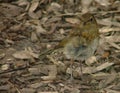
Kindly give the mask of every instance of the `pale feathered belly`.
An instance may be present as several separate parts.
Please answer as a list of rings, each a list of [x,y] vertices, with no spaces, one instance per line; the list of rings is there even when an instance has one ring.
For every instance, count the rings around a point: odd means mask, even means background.
[[[71,59],[77,60],[81,60],[81,61],[85,60],[94,55],[95,50],[97,49],[98,45],[99,41],[98,43],[98,39],[97,37],[94,41],[89,44],[89,46],[80,45],[79,47],[75,47],[70,43],[68,43],[65,47],[63,51],[67,58],[69,59],[73,58]]]

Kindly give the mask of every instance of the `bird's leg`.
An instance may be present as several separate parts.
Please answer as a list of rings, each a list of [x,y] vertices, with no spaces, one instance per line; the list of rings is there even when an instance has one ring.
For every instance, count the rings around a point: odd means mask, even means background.
[[[79,61],[80,67],[79,65],[80,69],[80,74],[82,80],[83,75],[82,68],[82,63],[79,59]]]
[[[82,80],[83,80],[83,76],[82,65],[82,61],[79,60],[80,73],[79,72],[81,79]],[[80,84],[81,88],[81,93],[83,91],[82,84]]]
[[[74,61],[75,60],[71,59],[70,68],[71,72],[70,81],[73,81],[74,77],[73,79],[73,65]]]

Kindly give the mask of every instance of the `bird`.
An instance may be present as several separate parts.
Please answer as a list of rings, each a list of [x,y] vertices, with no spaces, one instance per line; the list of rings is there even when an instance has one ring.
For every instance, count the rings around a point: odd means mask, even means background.
[[[61,48],[62,48],[63,54],[67,57],[65,58],[70,59],[71,77],[71,81],[73,78],[72,67],[75,59],[76,60],[80,60],[82,62],[86,60],[90,57],[93,56],[99,44],[99,31],[97,22],[94,16],[90,13],[86,13],[80,16],[80,23],[75,26],[66,37],[61,40],[54,48],[47,51],[49,53],[50,53],[55,50]],[[82,72],[82,69],[81,70]]]

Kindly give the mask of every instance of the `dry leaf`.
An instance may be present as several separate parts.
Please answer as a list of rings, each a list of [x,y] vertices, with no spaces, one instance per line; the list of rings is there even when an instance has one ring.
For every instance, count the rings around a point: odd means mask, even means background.
[[[100,28],[99,32],[101,33],[105,33],[113,31],[120,31],[120,29],[116,27],[111,27],[113,28],[107,27],[104,27]]]
[[[107,36],[104,38],[108,41],[109,40],[111,42],[120,42],[120,36],[115,35],[113,36]]]
[[[102,55],[102,58],[108,58],[110,56],[110,52],[109,51],[105,51]]]
[[[22,88],[21,91],[23,93],[35,93],[36,90],[31,88]]]
[[[110,74],[109,73],[99,72],[98,73],[92,74],[93,78],[97,80],[101,80],[106,78],[110,76]]]
[[[38,38],[35,32],[32,32],[31,35],[31,41],[34,42],[38,41]]]
[[[30,87],[35,88],[36,88],[40,87],[42,83],[38,82],[39,83],[34,83],[30,85]]]
[[[55,80],[56,78],[56,76],[42,76],[41,78],[44,80]]]
[[[109,67],[115,64],[113,63],[106,62],[102,64],[94,69],[94,72],[100,71]]]
[[[96,67],[86,67],[82,68],[82,73],[85,74],[90,74],[94,72],[95,68]],[[80,70],[79,71],[80,73]]]
[[[21,6],[26,5],[29,3],[27,0],[19,0],[14,3],[17,4]]]
[[[51,5],[49,6],[47,11],[49,12],[54,11],[54,13],[56,13],[60,10],[61,6],[57,3],[53,2],[55,3],[51,3]]]
[[[107,6],[111,4],[110,3],[109,0],[95,0],[96,2],[103,6]]]
[[[0,90],[7,90],[11,89],[11,86],[7,84],[5,85],[2,84],[2,86],[0,86]]]
[[[35,25],[36,31],[36,32],[38,35],[42,33],[46,33],[46,30],[40,25],[36,26]]]
[[[29,12],[34,12],[38,6],[39,5],[39,1],[35,0],[34,0],[30,3],[32,3],[30,7]]]
[[[2,3],[0,8],[2,9],[2,13],[6,16],[10,17],[11,15],[12,17],[15,16],[20,15],[22,11],[23,13],[24,9],[20,7],[7,3]]]
[[[29,74],[35,75],[39,75],[41,73],[40,69],[42,68],[40,67],[41,68],[35,67],[31,67],[33,68],[29,68],[28,71],[31,73]]]
[[[5,30],[7,26],[3,24],[5,23],[1,22],[0,23],[0,32],[4,30],[4,28]]]
[[[30,12],[28,13],[31,18],[35,19],[39,19],[39,17],[36,13],[32,12]]]
[[[114,75],[112,74],[110,75],[102,81],[99,83],[99,88],[104,88],[109,84],[113,82],[116,78],[116,77],[115,73]]]
[[[79,22],[81,21],[76,18],[65,18],[66,21],[73,24],[76,24],[81,23]]]
[[[56,65],[49,65],[45,68],[47,68],[48,71],[49,69],[49,73],[48,74],[50,75],[46,76],[42,76],[41,78],[44,80],[52,80],[56,79],[57,71]]]
[[[39,54],[34,53],[32,49],[30,48],[32,47],[28,47],[28,48],[24,50],[27,51],[28,51],[31,56],[35,58],[39,58]]]
[[[38,58],[38,54],[33,53],[33,51],[29,48],[21,51],[19,51],[13,54],[13,58],[14,57],[18,59],[27,59]]]
[[[5,64],[1,66],[1,70],[4,70],[2,71],[7,70],[8,70],[10,66],[9,64]]]
[[[82,73],[85,74],[92,74],[94,71],[95,67],[82,67]],[[79,68],[81,67],[77,67],[74,71],[73,75],[76,77],[76,76],[80,76],[81,69]],[[71,69],[69,69],[71,68],[67,69],[68,71],[66,72],[70,74],[71,72],[70,73]]]
[[[6,54],[4,53],[0,53],[0,59],[4,58]]]
[[[113,90],[108,88],[105,88],[103,92],[100,93],[104,93],[106,90],[106,93],[120,93],[119,89],[117,92],[117,90]]]
[[[88,65],[90,65],[96,62],[97,60],[95,56],[93,56],[89,58],[84,62]]]
[[[85,13],[89,11],[89,8],[91,4],[93,1],[94,0],[81,0],[82,8],[82,13]]]
[[[15,31],[19,31],[20,28],[21,30],[22,25],[20,24],[18,25],[14,25],[9,28],[11,30]]]
[[[108,39],[106,39],[106,43],[107,42],[112,46],[119,50],[120,48],[120,46],[113,42],[112,42]]]
[[[111,25],[115,26],[120,27],[120,23],[118,22],[111,22],[111,19],[110,18],[106,18],[105,20],[105,18],[101,20],[97,20],[98,24],[104,25],[107,26],[113,26]]]
[[[116,74],[112,74],[107,78],[106,78],[104,83],[103,84],[104,88],[105,87],[110,84],[115,80],[117,75]]]
[[[14,57],[18,59],[31,59],[32,56],[29,54],[29,52],[22,50],[24,51],[20,51],[13,54],[13,58]]]

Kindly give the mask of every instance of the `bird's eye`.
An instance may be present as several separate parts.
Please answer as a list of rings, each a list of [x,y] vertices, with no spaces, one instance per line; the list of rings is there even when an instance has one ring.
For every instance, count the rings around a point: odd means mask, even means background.
[[[91,17],[90,19],[85,22],[87,23],[91,22],[90,23],[94,21],[93,17],[92,19]]]
[[[93,18],[91,18],[90,21],[93,21]]]
[[[88,22],[84,22],[83,25],[86,25],[87,23]]]

